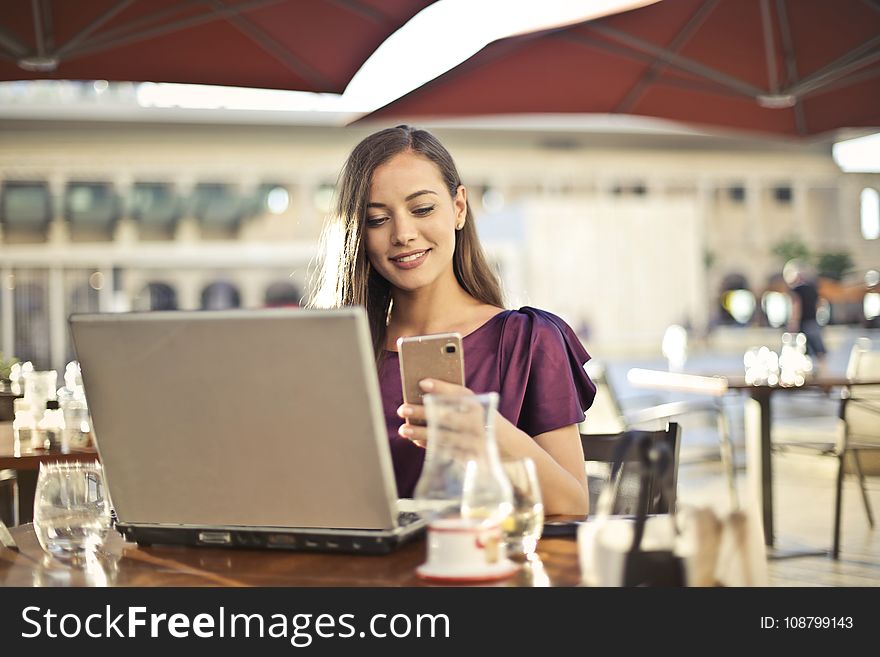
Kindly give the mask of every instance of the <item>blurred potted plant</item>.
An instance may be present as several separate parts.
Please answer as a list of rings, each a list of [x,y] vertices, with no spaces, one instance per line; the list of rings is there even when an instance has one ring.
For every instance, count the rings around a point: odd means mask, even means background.
[[[9,391],[11,382],[10,379],[12,366],[19,362],[18,358],[12,357],[7,359],[1,351],[0,354],[0,391]]]
[[[841,281],[846,274],[853,269],[854,265],[852,258],[848,252],[824,252],[817,255],[817,268],[819,275],[832,279],[836,281]]]
[[[785,263],[793,259],[808,260],[811,258],[810,250],[802,240],[795,236],[791,236],[773,245],[771,249],[771,253],[779,258],[780,262]]]
[[[10,378],[12,366],[18,363],[18,359],[14,357],[7,359],[1,351],[0,354],[0,422],[4,422],[11,421],[14,417],[14,401],[17,396],[12,391]]]

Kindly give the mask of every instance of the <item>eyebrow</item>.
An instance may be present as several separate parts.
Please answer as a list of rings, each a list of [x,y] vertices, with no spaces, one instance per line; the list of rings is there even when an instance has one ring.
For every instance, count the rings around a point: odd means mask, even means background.
[[[432,194],[436,196],[440,196],[437,193],[431,190],[424,189],[415,192],[407,196],[403,201],[407,202],[419,196],[427,194]],[[383,203],[373,202],[369,202],[366,206],[368,208],[381,208],[388,207]]]

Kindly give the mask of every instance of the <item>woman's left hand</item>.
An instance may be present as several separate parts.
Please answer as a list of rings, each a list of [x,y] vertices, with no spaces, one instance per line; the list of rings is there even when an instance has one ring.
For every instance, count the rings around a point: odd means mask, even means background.
[[[404,403],[397,410],[397,414],[408,422],[401,425],[398,431],[400,436],[410,440],[419,446],[425,447],[427,442],[427,433],[425,407],[421,404]],[[475,393],[466,387],[435,379],[424,379],[419,382],[420,389],[426,394],[448,395],[452,396],[456,395],[467,396]]]

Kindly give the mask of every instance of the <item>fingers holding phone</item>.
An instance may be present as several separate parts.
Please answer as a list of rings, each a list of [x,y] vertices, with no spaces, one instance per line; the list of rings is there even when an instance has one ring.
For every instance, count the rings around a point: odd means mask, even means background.
[[[464,387],[464,369],[462,339],[460,333],[443,333],[439,334],[398,338],[397,342],[404,404],[398,412],[411,429],[426,426],[422,396],[430,391],[420,386],[420,382],[426,379],[436,380],[440,386],[444,382]],[[406,406],[411,411],[404,416],[403,410]],[[407,437],[416,440],[423,440],[412,435]],[[424,434],[424,429],[418,433]]]

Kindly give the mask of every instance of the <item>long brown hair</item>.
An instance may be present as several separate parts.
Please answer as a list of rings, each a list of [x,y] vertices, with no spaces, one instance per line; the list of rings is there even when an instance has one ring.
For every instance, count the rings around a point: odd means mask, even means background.
[[[372,268],[367,257],[363,235],[365,224],[365,212],[374,170],[399,153],[408,151],[421,155],[436,164],[452,198],[462,183],[451,155],[435,136],[426,131],[405,125],[401,125],[374,133],[362,140],[351,152],[339,176],[336,187],[335,213],[325,224],[321,240],[323,257],[319,266],[317,285],[308,305],[314,307],[337,307],[361,305],[366,308],[373,341],[374,352],[378,364],[386,341],[386,326],[391,303],[391,285]],[[503,297],[498,279],[487,262],[477,235],[471,209],[468,203],[464,227],[456,232],[456,241],[453,256],[453,268],[457,281],[466,292],[483,303],[503,307]]]

